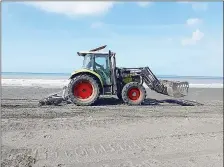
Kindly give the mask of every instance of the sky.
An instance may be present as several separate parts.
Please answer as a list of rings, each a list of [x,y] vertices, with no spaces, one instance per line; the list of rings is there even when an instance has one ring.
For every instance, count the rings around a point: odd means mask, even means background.
[[[53,2],[41,1],[33,2],[2,2],[2,72],[27,72],[50,73],[70,73],[82,67],[82,57],[77,56],[77,51],[89,50],[102,45],[107,45],[106,51],[111,50],[116,53],[117,62],[117,66],[122,67],[143,67],[147,66],[157,75],[203,76],[223,76],[223,6],[222,2],[140,2],[95,1],[71,2],[57,1]]]

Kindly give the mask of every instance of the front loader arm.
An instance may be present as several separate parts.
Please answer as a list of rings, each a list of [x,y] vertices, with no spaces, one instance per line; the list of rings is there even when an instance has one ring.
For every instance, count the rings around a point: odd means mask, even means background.
[[[152,72],[149,67],[144,67],[142,70],[141,75],[143,79],[143,80],[149,88],[157,92],[158,93],[170,96],[177,97],[182,97],[187,95],[189,87],[189,83],[187,82],[172,81],[164,80],[158,80],[157,78]]]

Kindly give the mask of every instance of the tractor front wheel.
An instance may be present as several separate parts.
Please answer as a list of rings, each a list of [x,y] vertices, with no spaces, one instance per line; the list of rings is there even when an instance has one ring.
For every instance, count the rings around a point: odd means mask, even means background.
[[[122,98],[125,103],[129,105],[141,105],[144,101],[146,97],[146,91],[144,87],[140,84],[137,82],[132,82],[128,83],[123,87],[122,92]]]
[[[94,104],[98,99],[100,95],[100,91],[99,86],[96,80],[92,77],[88,75],[79,75],[72,79],[68,87],[68,93],[70,98],[73,103],[77,105],[88,106]]]

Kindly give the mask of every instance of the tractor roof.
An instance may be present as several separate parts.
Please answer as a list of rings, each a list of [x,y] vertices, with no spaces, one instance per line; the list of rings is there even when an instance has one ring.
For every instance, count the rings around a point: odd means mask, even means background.
[[[97,52],[85,51],[81,51],[76,53],[80,56],[85,56],[87,54],[104,54],[104,55],[109,53],[107,52]]]
[[[92,49],[89,51],[80,51],[76,53],[80,56],[85,56],[87,54],[104,54],[104,55],[109,53],[107,52],[98,52],[103,49],[108,45],[104,45],[99,47],[98,48]]]

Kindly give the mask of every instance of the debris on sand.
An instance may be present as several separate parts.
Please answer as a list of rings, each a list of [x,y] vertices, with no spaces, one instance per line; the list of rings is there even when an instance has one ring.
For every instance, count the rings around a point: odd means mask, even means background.
[[[1,163],[1,167],[13,167],[11,166],[16,167],[32,167],[33,165],[34,163],[35,165],[36,159],[31,156],[30,156],[26,154],[19,154],[17,155],[11,159],[3,159]]]

